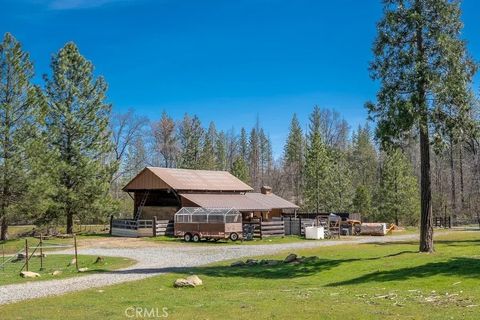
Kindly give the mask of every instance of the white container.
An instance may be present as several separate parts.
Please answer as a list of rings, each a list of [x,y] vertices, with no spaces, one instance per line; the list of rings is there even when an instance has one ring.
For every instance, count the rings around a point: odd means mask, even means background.
[[[325,235],[324,234],[324,227],[318,227],[312,226],[310,227],[305,227],[305,238],[308,239],[312,239],[317,240],[324,239]]]

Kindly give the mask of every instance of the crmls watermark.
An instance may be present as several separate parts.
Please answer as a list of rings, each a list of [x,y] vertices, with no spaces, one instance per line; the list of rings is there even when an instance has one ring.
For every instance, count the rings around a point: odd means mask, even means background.
[[[140,307],[136,307],[132,306],[125,309],[125,316],[130,319],[138,319],[161,318],[168,318],[169,314],[168,313],[168,308],[166,307],[160,308]]]

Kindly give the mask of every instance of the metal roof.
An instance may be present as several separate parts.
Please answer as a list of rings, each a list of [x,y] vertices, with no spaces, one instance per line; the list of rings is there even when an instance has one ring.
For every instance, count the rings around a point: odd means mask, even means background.
[[[248,192],[244,194],[215,194],[193,193],[183,193],[179,195],[184,198],[193,203],[201,207],[208,208],[233,208],[240,211],[270,211],[273,209],[297,209],[299,207],[292,203],[273,194],[249,193]]]
[[[228,172],[224,171],[215,171],[165,168],[155,167],[146,167],[122,189],[126,191],[160,189],[172,189],[180,191],[240,191],[238,192],[252,191],[253,189],[249,186]]]

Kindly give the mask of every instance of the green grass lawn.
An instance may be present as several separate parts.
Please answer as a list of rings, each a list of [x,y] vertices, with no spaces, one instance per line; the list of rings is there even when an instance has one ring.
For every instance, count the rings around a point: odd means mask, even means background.
[[[23,278],[19,275],[24,265],[24,261],[12,262],[7,262],[4,269],[0,268],[0,286],[8,284],[58,279],[109,271],[126,267],[131,265],[135,262],[129,259],[118,257],[103,257],[103,261],[96,263],[97,256],[79,255],[78,260],[79,268],[88,268],[87,272],[78,273],[76,269],[75,265],[68,266],[73,259],[73,255],[52,255],[46,256],[43,260],[43,270],[40,270],[41,264],[39,257],[32,257],[29,262],[29,270],[40,274],[41,278]],[[51,274],[55,271],[61,271],[61,274],[54,276]]]
[[[480,312],[480,232],[457,232],[439,236],[436,242],[436,254],[419,254],[417,242],[385,244],[344,245],[296,251],[298,255],[317,256],[319,260],[304,264],[280,264],[276,266],[232,267],[227,263],[176,271],[170,274],[140,281],[42,299],[0,307],[0,313],[3,319],[63,319],[68,311],[68,319],[126,319],[125,310],[132,307],[158,309],[161,316],[164,307],[168,308],[169,319],[478,319]],[[172,284],[175,279],[192,273],[196,274],[203,279],[205,285],[192,289],[173,289]],[[267,259],[282,259],[287,252]]]
[[[27,239],[29,247],[35,247],[39,242],[39,238],[29,237],[21,238],[4,241],[0,241],[0,259],[3,251],[4,251],[6,255],[13,254],[19,251],[24,250],[25,246],[25,239]],[[73,238],[54,238],[44,240],[45,251],[56,250],[65,250],[69,247],[73,246],[74,242]],[[100,235],[93,234],[89,235],[77,235],[77,243],[81,244],[82,240],[89,240],[97,238],[103,238],[109,235]],[[60,246],[56,249],[55,246]]]

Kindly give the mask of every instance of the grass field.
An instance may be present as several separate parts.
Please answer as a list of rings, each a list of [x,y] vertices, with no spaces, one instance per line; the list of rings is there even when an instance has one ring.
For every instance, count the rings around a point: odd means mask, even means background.
[[[276,266],[230,267],[228,263],[176,271],[176,273],[135,282],[48,298],[28,302],[28,309],[24,303],[0,307],[0,313],[4,319],[64,319],[67,309],[69,319],[127,319],[125,311],[130,312],[132,307],[155,309],[162,315],[162,308],[166,307],[170,319],[363,319],[477,319],[480,311],[480,232],[455,232],[437,237],[435,254],[419,254],[417,242],[382,244],[345,245],[296,251],[300,255],[320,257],[317,261],[296,265],[282,263]],[[191,289],[172,289],[173,280],[191,273],[199,275],[204,280],[204,286]],[[282,259],[286,252],[268,259]]]
[[[73,255],[47,255],[43,260],[43,270],[40,270],[41,263],[39,257],[32,257],[29,262],[29,270],[41,274],[40,278],[29,279],[18,276],[24,265],[24,261],[12,262],[7,262],[4,269],[0,268],[0,285],[33,281],[40,281],[65,278],[89,274],[109,271],[126,267],[134,263],[132,260],[118,257],[103,257],[103,261],[96,263],[97,256],[78,255],[78,260],[79,268],[88,268],[88,272],[78,273],[74,264],[69,267],[69,263],[72,261]],[[52,276],[53,271],[61,271],[60,275]]]

